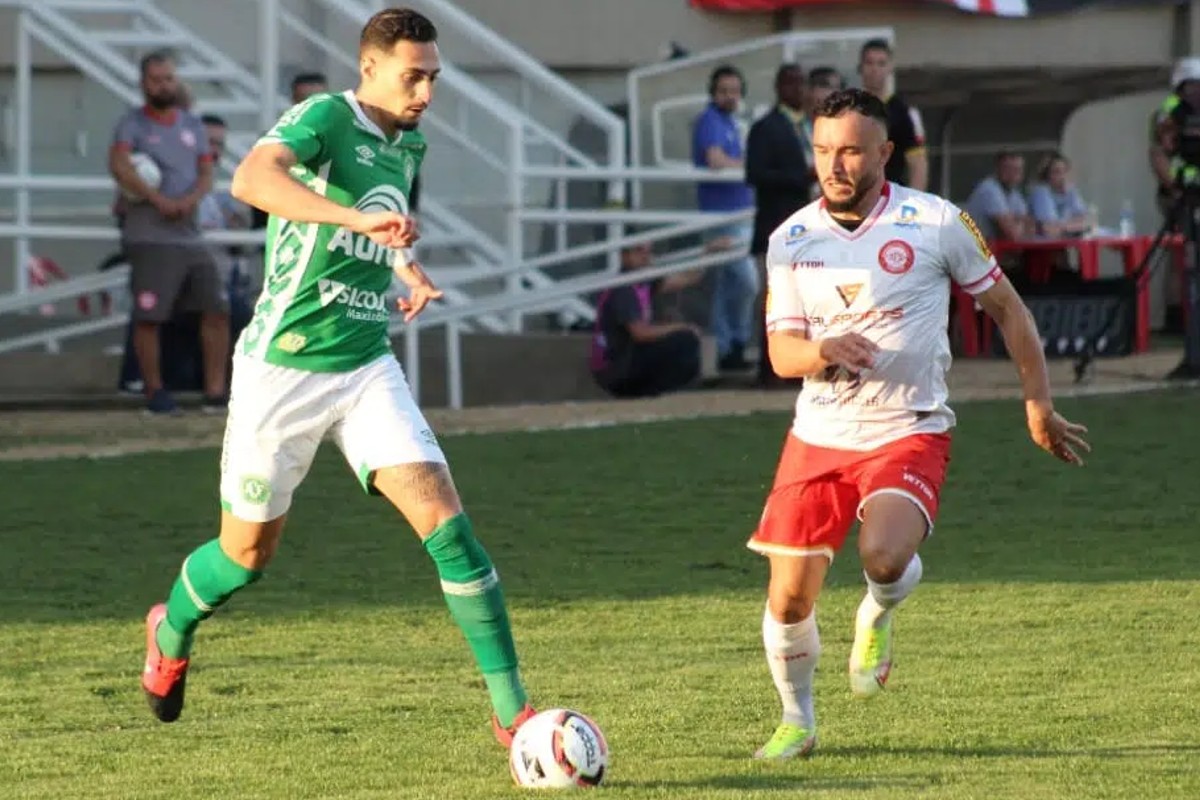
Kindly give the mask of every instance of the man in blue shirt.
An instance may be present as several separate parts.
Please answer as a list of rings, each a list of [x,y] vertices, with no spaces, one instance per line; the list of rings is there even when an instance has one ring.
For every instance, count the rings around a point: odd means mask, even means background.
[[[752,365],[745,359],[745,348],[752,338],[754,305],[760,287],[757,271],[753,258],[745,256],[716,269],[712,301],[711,330],[716,339],[720,368],[724,370],[746,370]],[[743,95],[745,84],[740,73],[732,66],[721,66],[714,71],[709,84],[710,104],[696,119],[693,130],[692,162],[699,167],[717,170],[744,169],[742,134],[733,115]],[[745,182],[706,182],[698,184],[698,208],[707,212],[729,212],[753,207],[753,192]],[[747,221],[712,231],[710,239],[728,239],[728,246],[739,247],[750,240],[751,226]]]

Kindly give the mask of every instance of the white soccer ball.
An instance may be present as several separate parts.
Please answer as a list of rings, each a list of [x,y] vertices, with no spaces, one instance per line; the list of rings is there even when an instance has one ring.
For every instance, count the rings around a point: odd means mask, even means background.
[[[538,713],[523,724],[515,734],[510,752],[510,766],[513,778],[518,786],[529,788],[587,788],[599,785],[606,775],[609,757],[607,743],[599,727],[588,717],[576,711],[565,709],[552,709]]]
[[[160,189],[162,182],[162,171],[152,157],[147,154],[139,152],[132,152],[129,157],[138,176],[146,185],[155,190]],[[124,192],[129,199],[141,199],[140,197],[129,192]]]

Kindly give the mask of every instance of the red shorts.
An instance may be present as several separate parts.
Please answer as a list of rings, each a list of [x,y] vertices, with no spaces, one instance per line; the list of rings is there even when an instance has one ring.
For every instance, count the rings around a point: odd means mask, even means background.
[[[855,519],[861,520],[864,504],[874,495],[886,493],[907,497],[921,509],[931,529],[938,510],[938,500],[949,460],[950,434],[914,434],[869,451],[848,451],[808,445],[789,433],[783,450],[773,486],[765,505],[759,524],[747,547],[763,554],[792,555],[825,555],[830,559],[841,548]]]

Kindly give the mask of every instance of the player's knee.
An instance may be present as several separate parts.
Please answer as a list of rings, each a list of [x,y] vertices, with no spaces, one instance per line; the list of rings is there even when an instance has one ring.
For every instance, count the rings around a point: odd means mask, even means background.
[[[249,570],[261,571],[267,567],[277,550],[283,526],[283,518],[261,523],[242,520],[227,513],[223,515],[219,539],[221,549],[232,561]]]
[[[864,571],[871,580],[880,584],[890,584],[900,579],[911,558],[911,554],[900,553],[883,546],[867,546],[860,549],[860,555]]]
[[[770,587],[768,593],[768,608],[773,618],[784,624],[792,624],[802,621],[812,614],[815,607],[816,597],[789,585],[778,585],[773,583]]]
[[[440,525],[463,512],[462,505],[447,464],[434,462],[421,462],[377,469],[372,478],[373,487],[390,500],[405,517],[418,535],[424,538]]]

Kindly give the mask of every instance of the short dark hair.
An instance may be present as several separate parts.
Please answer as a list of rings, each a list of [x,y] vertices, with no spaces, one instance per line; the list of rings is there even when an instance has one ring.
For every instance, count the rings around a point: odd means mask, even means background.
[[[736,77],[740,83],[743,93],[745,92],[745,80],[741,72],[735,67],[731,65],[725,64],[714,69],[710,76],[708,87],[708,92],[711,97],[715,93],[718,82],[723,78],[728,77]]]
[[[141,58],[139,64],[139,73],[141,77],[145,77],[150,67],[165,63],[175,63],[175,56],[171,51],[166,49],[160,49],[148,53]]]
[[[888,115],[886,106],[883,101],[876,96],[861,89],[852,88],[834,91],[813,113],[816,118],[831,118],[840,116],[845,113],[852,112],[877,120],[886,128],[888,127]]]
[[[429,19],[417,11],[410,8],[389,8],[376,13],[365,24],[360,37],[360,50],[375,48],[386,50],[391,49],[398,41],[408,41],[420,43],[436,42],[438,35],[437,29]]]
[[[293,89],[298,86],[304,84],[315,84],[328,85],[327,77],[324,73],[312,71],[314,72],[305,72],[297,74],[292,80],[291,85]]]
[[[820,66],[812,69],[808,75],[808,81],[810,85],[814,87],[833,88],[834,81],[839,88],[845,86],[845,82],[841,74],[836,68],[828,66]]]
[[[202,124],[206,125],[222,127],[228,127],[226,120],[218,115],[212,114],[203,114],[200,118]]]
[[[997,165],[1006,160],[1013,158],[1023,158],[1022,154],[1017,151],[1010,149],[1001,149],[995,153],[995,162]]]
[[[794,62],[785,62],[778,67],[775,77],[775,86],[778,87],[788,75],[794,72],[799,74],[803,80],[805,76],[802,67],[798,64]]]
[[[867,53],[871,51],[883,51],[890,57],[894,54],[890,44],[885,38],[873,38],[868,40],[861,46],[860,53],[860,62],[864,59]]]

